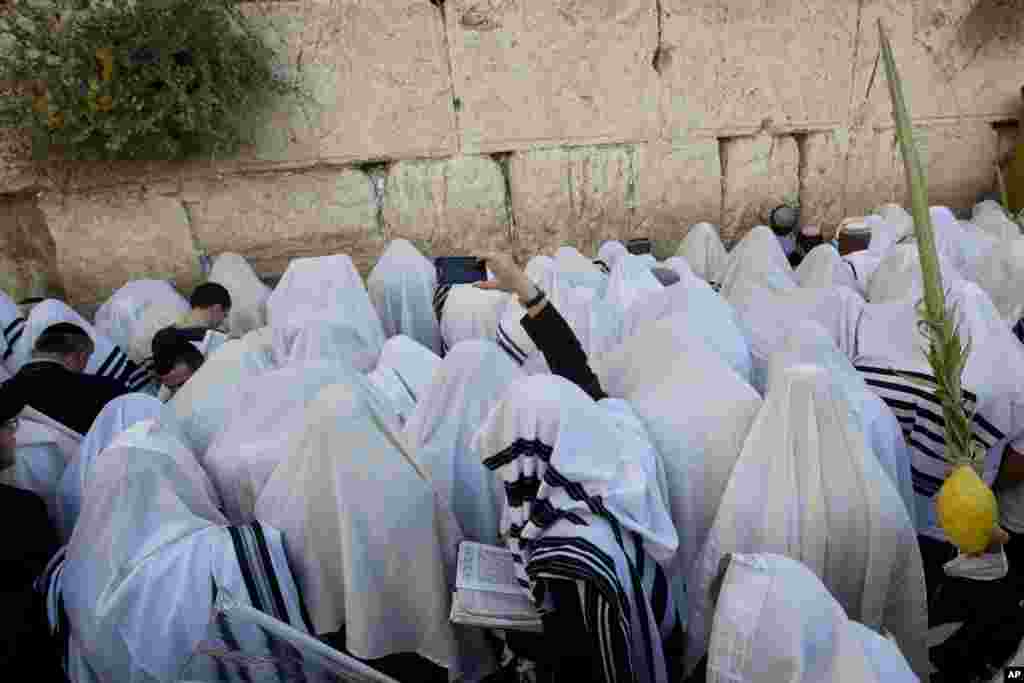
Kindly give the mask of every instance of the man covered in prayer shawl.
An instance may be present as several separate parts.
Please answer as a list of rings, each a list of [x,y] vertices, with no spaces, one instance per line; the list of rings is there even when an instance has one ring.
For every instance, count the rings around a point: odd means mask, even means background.
[[[221,514],[208,479],[190,452],[157,421],[146,421],[128,428],[93,463],[79,521],[64,554],[56,556],[45,576],[50,624],[64,647],[64,662],[69,679],[81,683],[105,681],[134,682],[176,680],[198,645],[208,638],[213,606],[221,590],[301,631],[307,631],[307,621],[278,532],[258,522],[244,526],[229,526]],[[245,636],[223,624],[216,637],[245,651]]]
[[[735,554],[727,556],[724,571],[720,576],[707,664],[707,675],[698,680],[716,683],[915,683],[921,681],[911,669],[896,644],[860,623],[849,618],[843,608],[810,569],[795,560],[776,554]]]
[[[987,256],[977,274],[976,283],[988,294],[1003,320],[1013,330],[1024,318],[1024,237],[1003,244],[997,249],[993,249]]]
[[[620,242],[616,240],[611,240],[603,243],[599,248],[597,258],[594,263],[605,273],[610,273],[618,261],[621,257],[630,254],[625,246]]]
[[[222,253],[214,260],[208,281],[221,285],[229,291],[231,303],[226,322],[226,328],[232,337],[237,338],[266,325],[266,303],[271,291],[259,278],[249,263],[240,255],[233,253]]]
[[[502,316],[513,301],[505,292],[495,291],[483,291],[468,284],[438,285],[433,302],[435,314],[439,323],[441,334],[441,356],[444,357],[449,349],[463,341],[478,339],[494,339]]]
[[[732,301],[742,289],[753,287],[770,289],[775,291],[782,292],[798,288],[796,277],[776,237],[769,227],[757,226],[747,234],[731,252],[723,277],[720,292],[727,300]]]
[[[499,480],[480,465],[480,459],[471,447],[473,437],[492,409],[513,383],[526,376],[495,343],[479,340],[463,341],[452,349],[443,361],[437,375],[407,424],[405,435],[415,457],[444,499],[448,500],[452,510],[468,540],[493,545],[497,544],[504,493]]]
[[[728,258],[726,251],[716,227],[709,223],[703,222],[695,224],[691,227],[682,241],[675,255],[684,258],[694,274],[713,287],[717,287],[724,273]]]
[[[559,377],[533,376],[514,385],[491,414],[473,443],[484,465],[502,479],[506,493],[501,532],[515,557],[517,578],[530,599],[541,611],[546,635],[532,654],[543,680],[564,680],[656,682],[680,680],[682,630],[670,584],[664,570],[675,554],[678,539],[658,482],[657,456],[651,448],[634,448],[636,437],[576,387]],[[527,650],[510,639],[513,649]],[[557,634],[557,647],[551,648],[553,635]]]
[[[8,523],[4,547],[0,554],[0,596],[3,602],[3,617],[0,623],[0,661],[11,671],[31,672],[32,679],[46,683],[62,681],[58,658],[46,628],[42,597],[33,589],[33,583],[43,571],[58,546],[57,538],[42,500],[32,492],[0,483],[0,506]],[[23,400],[12,391],[0,392],[0,472],[14,466],[19,414],[25,406]]]
[[[173,311],[177,320],[188,314],[190,307],[188,301],[177,292],[169,282],[162,280],[135,280],[127,283],[115,292],[99,309],[95,315],[95,325],[97,332],[109,338],[112,342],[125,351],[130,351],[131,345],[139,331],[139,324],[148,308],[155,307]]]
[[[50,299],[37,304],[30,313],[24,326],[24,331],[14,349],[14,353],[7,362],[12,375],[31,360],[38,340],[44,331],[59,323],[69,323],[85,331],[92,341],[94,348],[83,371],[87,374],[111,379],[123,385],[126,391],[146,391],[155,390],[154,378],[148,368],[137,364],[127,357],[124,351],[103,335],[96,332],[93,326],[63,302]]]
[[[433,352],[405,335],[399,335],[389,339],[385,344],[376,368],[367,375],[370,380],[392,403],[400,425],[405,425],[434,383],[434,379],[443,361]]]
[[[924,288],[920,262],[920,255],[916,243],[897,244],[889,250],[882,259],[873,274],[866,292],[868,301],[875,303],[885,303],[891,301],[920,301],[923,296]],[[962,275],[940,252],[939,260],[943,281],[946,287],[955,282],[963,279]]]
[[[8,376],[13,375],[17,369],[12,361],[16,350],[23,335],[26,322],[14,301],[5,293],[0,290],[0,366]]]
[[[712,585],[723,557],[731,553],[776,553],[803,562],[817,575],[850,617],[871,628],[890,631],[916,674],[927,678],[928,668],[925,639],[928,619],[923,570],[913,527],[897,491],[869,448],[842,391],[824,368],[800,364],[786,370],[780,380],[774,382],[735,465],[708,539],[688,584],[687,673],[692,672],[707,651],[712,628]]]
[[[380,670],[404,680],[432,680],[438,673],[428,662],[448,671],[450,681],[461,677],[473,682],[494,671],[496,664],[479,630],[455,625],[449,621],[457,560],[457,549],[464,536],[446,504],[404,444],[385,398],[379,395],[366,378],[353,373],[348,381],[325,388],[308,409],[304,431],[271,475],[256,504],[256,516],[282,530],[296,577],[310,611],[314,632]],[[403,671],[389,669],[394,660],[381,661],[400,653],[420,656]]]
[[[797,268],[795,275],[801,287],[810,288],[827,288],[843,286],[858,292],[858,286],[856,278],[848,262],[844,261],[835,247],[831,244],[821,244],[810,251]]]
[[[433,263],[424,256],[409,241],[400,239],[391,242],[374,267],[367,280],[367,290],[388,338],[404,334],[438,355],[441,350],[441,335],[437,317],[433,312],[432,298],[437,285],[437,274]]]
[[[375,312],[371,309],[365,311],[373,318],[360,315],[352,309],[339,307],[319,309],[303,308],[294,310],[288,318],[276,322],[272,328],[274,365],[281,367],[296,363],[322,361],[348,363],[361,372],[368,372],[376,367],[385,341]]]
[[[58,487],[58,525],[62,541],[66,542],[70,537],[79,516],[82,500],[94,462],[116,437],[138,422],[157,419],[162,415],[163,405],[159,400],[145,394],[128,394],[112,400],[100,413],[82,442],[78,453],[64,471]]]

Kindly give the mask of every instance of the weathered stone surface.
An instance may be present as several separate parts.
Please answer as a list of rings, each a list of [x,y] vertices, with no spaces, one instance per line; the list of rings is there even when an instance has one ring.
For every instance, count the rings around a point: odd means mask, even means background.
[[[701,133],[750,133],[769,120],[775,126],[828,128],[845,121],[848,107],[852,57],[857,21],[857,3],[826,0],[661,0],[663,15],[661,72],[664,89],[665,137],[678,138]]]
[[[39,203],[56,244],[57,263],[70,303],[91,303],[103,299],[127,281],[141,278],[174,279],[181,291],[189,291],[200,279],[199,264],[184,206],[177,199],[134,191],[122,190],[114,193],[67,196],[45,195]]]
[[[755,225],[767,223],[771,210],[788,200],[797,198],[799,193],[799,156],[798,145],[792,136],[760,136],[725,139],[719,151],[723,156],[724,180],[723,215],[721,229],[723,240],[735,240]]]
[[[648,140],[658,135],[657,75],[651,65],[657,42],[657,19],[654,0],[604,0],[596,3],[577,0],[446,0],[445,9],[454,77],[454,90],[461,103],[458,117],[464,153],[519,150],[562,143],[583,144]]]
[[[903,203],[905,182],[899,160],[893,129],[858,128],[850,131],[845,152],[848,161],[838,161],[847,168],[843,173],[845,180],[842,190],[843,196],[843,211],[846,216],[861,216],[872,212],[885,203]]]
[[[573,245],[586,254],[593,254],[603,240],[624,238],[629,235],[631,222],[631,202],[635,200],[637,184],[636,155],[633,145],[541,150],[514,155],[509,164],[513,210],[517,223],[518,240],[517,248],[523,256],[550,252],[562,245]]]
[[[800,176],[800,190],[801,220],[806,224],[817,225],[829,234],[845,219],[843,190],[845,183],[847,154],[850,147],[850,135],[848,129],[841,128],[831,131],[806,135],[802,140],[798,139],[798,149],[801,155]]]
[[[952,125],[932,125],[918,129],[920,137],[919,147],[926,170],[929,194],[929,202],[933,205],[945,205],[953,207],[972,207],[980,193],[994,190],[996,186],[995,167],[997,156],[997,135],[992,126],[983,121],[970,120]],[[902,170],[902,156],[897,156],[898,167]],[[901,177],[901,188],[906,195],[906,184]]]
[[[636,146],[635,166],[637,179],[636,196],[631,231],[633,235],[650,237],[654,241],[656,254],[674,255],[682,238],[691,225],[704,221],[719,225],[721,218],[722,182],[717,140],[710,138],[675,144],[654,143]]]
[[[63,287],[56,265],[56,245],[33,195],[0,197],[0,224],[3,228],[0,232],[0,289],[17,301],[30,297],[45,296],[63,296]]]
[[[504,177],[498,162],[488,157],[470,156],[438,161],[417,161],[396,163],[390,168],[385,183],[383,216],[387,240],[403,238],[411,241],[430,255],[464,255],[512,248]]]
[[[311,98],[298,102],[285,103],[259,126],[260,142],[250,155],[257,160],[318,159],[338,161],[447,155],[454,152],[456,140],[448,61],[440,9],[427,0],[392,0],[372,3],[359,0],[332,0],[328,2],[259,3],[249,11],[265,23],[272,42],[281,46],[288,56],[287,69],[300,76]]]
[[[369,177],[359,170],[344,169],[303,173],[274,174],[227,178],[215,182],[203,181],[187,182],[183,197],[189,208],[194,231],[200,246],[212,255],[229,250],[244,255],[260,275],[282,274],[291,258],[347,253],[362,270],[373,265],[384,244],[377,223],[377,210]]]

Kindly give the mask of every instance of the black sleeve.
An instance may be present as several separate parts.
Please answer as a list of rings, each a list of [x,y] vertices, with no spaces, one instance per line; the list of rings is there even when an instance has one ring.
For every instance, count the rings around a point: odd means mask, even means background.
[[[535,318],[525,314],[521,321],[522,327],[543,354],[553,374],[563,377],[577,385],[596,401],[608,397],[600,385],[600,381],[590,368],[586,355],[572,329],[550,301],[549,301]]]

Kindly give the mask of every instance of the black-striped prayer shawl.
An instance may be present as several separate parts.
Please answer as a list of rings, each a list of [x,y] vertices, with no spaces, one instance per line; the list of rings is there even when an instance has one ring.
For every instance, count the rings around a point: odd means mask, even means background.
[[[451,289],[452,285],[438,285],[434,292],[433,305],[435,314],[439,327],[442,321],[444,308]],[[440,356],[445,357],[448,349],[442,333],[441,337]]]
[[[578,483],[564,478],[550,462],[553,448],[539,441],[516,440],[511,446],[483,461],[485,466],[495,472],[521,459],[537,458],[547,465],[543,468],[520,466],[518,472],[544,471],[542,479],[526,475],[505,484],[507,504],[512,509],[528,508],[525,524],[512,524],[506,541],[515,558],[518,581],[540,606],[545,607],[546,579],[576,583],[586,633],[600,659],[606,683],[658,683],[669,680],[669,671],[678,671],[678,663],[667,659],[666,652],[680,652],[681,626],[665,572],[646,554],[641,536],[622,528],[598,496],[592,496]],[[576,512],[558,508],[551,498],[537,498],[542,482],[574,501],[585,503],[589,511],[585,518]],[[529,556],[524,567],[523,555]]]
[[[15,345],[20,339],[24,332],[26,324],[26,319],[18,317],[6,325],[2,331],[6,344],[6,348],[0,358],[0,362],[6,362],[14,352]]]
[[[889,406],[896,416],[909,446],[912,450],[911,469],[913,487],[916,494],[930,498],[939,491],[950,469],[950,464],[945,458],[946,441],[945,424],[941,402],[927,383],[934,383],[934,376],[922,373],[893,370],[862,365],[856,367],[870,388]],[[972,425],[973,438],[986,452],[1004,438],[1004,433],[979,413],[974,412],[978,399],[975,393],[963,389],[966,414],[973,414]]]
[[[504,350],[509,357],[519,366],[523,366],[528,357],[527,352],[513,340],[504,327],[504,323],[500,322],[497,329],[496,340],[499,347]]]
[[[154,379],[150,364],[139,365],[129,359],[125,353],[118,346],[114,346],[101,363],[95,374],[99,376],[115,380],[122,384],[133,392],[141,390]]]

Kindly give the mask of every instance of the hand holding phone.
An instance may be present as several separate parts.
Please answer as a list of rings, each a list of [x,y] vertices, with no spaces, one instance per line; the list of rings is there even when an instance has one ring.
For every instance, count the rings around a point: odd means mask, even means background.
[[[470,284],[486,280],[487,274],[485,263],[476,257],[452,256],[436,258],[435,263],[438,279],[438,284],[445,285]]]

